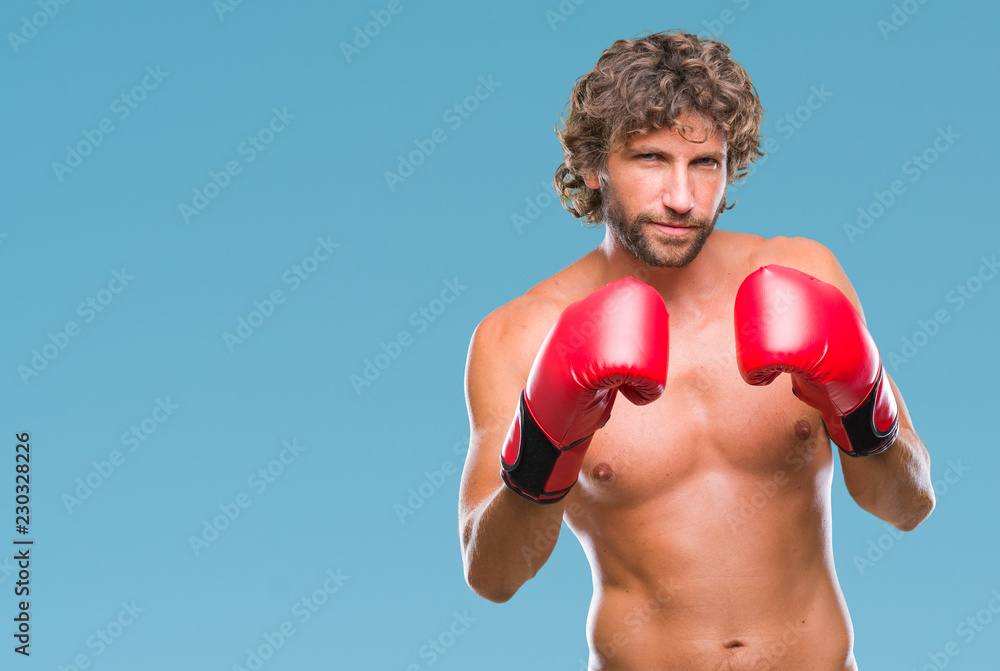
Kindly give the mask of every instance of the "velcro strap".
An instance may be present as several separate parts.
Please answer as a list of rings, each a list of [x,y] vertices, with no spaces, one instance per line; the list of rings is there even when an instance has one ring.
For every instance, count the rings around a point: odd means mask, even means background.
[[[524,391],[522,391],[519,404],[519,418],[520,440],[517,460],[512,464],[506,464],[501,460],[502,469],[501,474],[506,485],[520,495],[538,503],[552,503],[562,498],[568,493],[572,486],[553,492],[545,491],[545,486],[560,456],[566,451],[589,439],[590,435],[581,439],[562,450],[553,445],[535,420],[527,406]]]
[[[885,381],[881,365],[875,383],[865,400],[853,411],[842,418],[842,425],[849,439],[851,450],[843,450],[849,455],[855,457],[868,456],[880,453],[889,447],[895,440],[898,430],[898,412],[887,432],[879,431],[876,427],[874,413],[879,394]]]

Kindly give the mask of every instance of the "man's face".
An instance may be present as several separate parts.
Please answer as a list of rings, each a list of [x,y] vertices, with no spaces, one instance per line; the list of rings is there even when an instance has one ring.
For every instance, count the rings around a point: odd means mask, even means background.
[[[620,244],[646,265],[657,267],[681,267],[690,263],[697,255],[710,234],[721,211],[726,184],[726,143],[721,133],[709,127],[699,117],[684,115],[677,120],[687,128],[686,136],[705,142],[692,142],[683,138],[676,130],[663,128],[635,136],[623,147],[619,147],[608,156],[608,176],[603,185],[595,176],[587,176],[586,183],[592,189],[600,188],[605,222]]]

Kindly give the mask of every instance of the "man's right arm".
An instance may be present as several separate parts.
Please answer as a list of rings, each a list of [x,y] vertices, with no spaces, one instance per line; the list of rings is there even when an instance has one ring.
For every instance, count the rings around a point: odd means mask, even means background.
[[[659,397],[666,383],[669,317],[661,296],[650,286],[628,276],[607,284],[561,310],[551,301],[533,300],[509,305],[480,324],[471,344],[467,374],[467,396],[471,421],[471,443],[460,494],[460,529],[466,578],[473,590],[492,601],[506,601],[547,562],[559,533],[566,495],[575,483],[587,449],[595,433],[607,423],[619,390],[630,402],[643,406]]]
[[[560,313],[560,305],[548,299],[521,297],[493,312],[480,323],[472,337],[466,370],[465,390],[470,420],[470,443],[461,484],[459,510],[459,529],[466,581],[478,595],[495,602],[506,602],[529,579],[535,575],[551,554],[561,526],[565,500],[543,505],[525,499],[504,485],[501,476],[500,453],[515,413],[533,361],[546,335]]]

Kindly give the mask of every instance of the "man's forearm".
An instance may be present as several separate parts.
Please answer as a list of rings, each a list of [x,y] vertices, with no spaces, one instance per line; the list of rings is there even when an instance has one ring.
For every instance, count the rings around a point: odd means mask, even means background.
[[[467,582],[476,593],[492,601],[501,602],[509,600],[522,584],[534,576],[551,555],[561,528],[563,513],[567,506],[565,499],[549,504],[539,504],[525,499],[504,486],[500,486],[495,493],[466,516],[462,530],[462,548]]]
[[[860,458],[843,457],[841,461],[848,491],[860,507],[903,531],[911,531],[929,516],[935,505],[935,498],[930,473],[930,460],[928,452],[915,432],[908,428],[900,427],[896,440],[886,451],[879,454]]]

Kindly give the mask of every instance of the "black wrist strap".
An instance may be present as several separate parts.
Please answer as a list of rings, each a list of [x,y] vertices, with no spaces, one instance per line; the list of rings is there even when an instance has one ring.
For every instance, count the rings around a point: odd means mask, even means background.
[[[544,491],[544,487],[554,468],[557,461],[563,452],[587,440],[590,436],[580,439],[562,450],[553,445],[534,419],[527,407],[524,390],[522,391],[518,407],[520,432],[520,444],[517,460],[512,464],[506,464],[501,460],[502,469],[501,474],[506,485],[520,495],[538,503],[553,503],[566,495],[572,486],[553,492]]]
[[[872,388],[865,400],[853,411],[842,418],[842,425],[848,437],[852,451],[843,451],[853,457],[859,457],[877,454],[887,449],[895,440],[898,430],[898,413],[891,426],[886,432],[880,432],[875,426],[874,412],[879,393],[885,381],[882,365],[880,366],[877,382]]]

